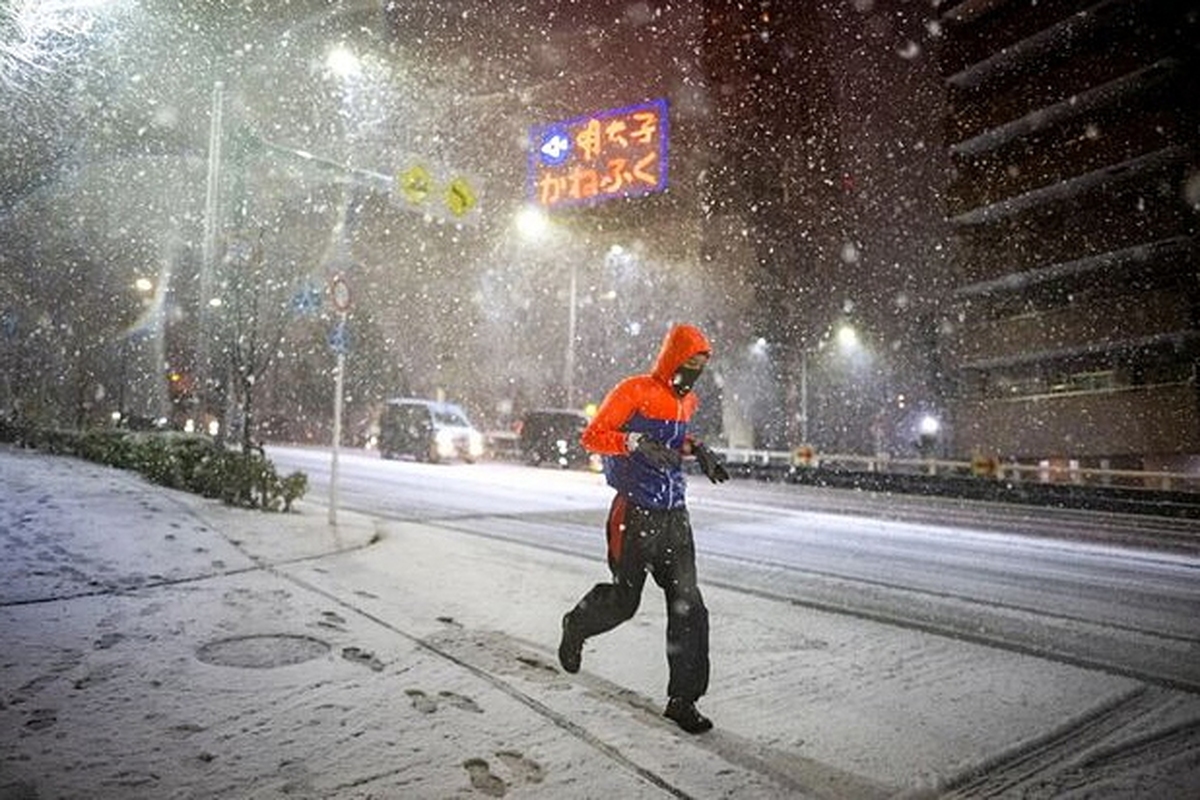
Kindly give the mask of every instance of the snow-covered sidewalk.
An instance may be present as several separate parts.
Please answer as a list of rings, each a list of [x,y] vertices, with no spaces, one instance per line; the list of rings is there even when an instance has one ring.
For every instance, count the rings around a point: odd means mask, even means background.
[[[303,502],[288,516],[245,511],[148,484],[135,475],[77,461],[0,448],[0,798],[438,798],[461,797],[586,798],[860,798],[928,795],[1009,753],[1048,748],[1053,732],[1111,712],[1171,714],[1186,733],[1200,715],[1195,697],[1144,688],[1133,680],[717,589],[705,589],[713,615],[713,687],[701,705],[719,727],[699,737],[687,736],[659,716],[664,675],[662,610],[650,587],[638,618],[585,647],[583,674],[566,676],[553,661],[560,615],[603,571],[552,553],[414,524],[385,523],[343,512],[335,533],[320,502]],[[1177,796],[1197,774],[1196,752],[1182,750],[1192,771],[1168,769],[1130,784],[1117,772],[1105,797]]]

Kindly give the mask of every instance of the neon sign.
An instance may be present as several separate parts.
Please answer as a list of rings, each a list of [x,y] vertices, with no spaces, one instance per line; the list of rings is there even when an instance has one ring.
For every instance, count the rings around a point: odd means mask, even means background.
[[[632,197],[665,190],[667,183],[667,162],[668,120],[666,99],[658,100],[600,112],[564,121],[532,127],[527,189],[531,199],[542,208],[597,202],[614,198]]]

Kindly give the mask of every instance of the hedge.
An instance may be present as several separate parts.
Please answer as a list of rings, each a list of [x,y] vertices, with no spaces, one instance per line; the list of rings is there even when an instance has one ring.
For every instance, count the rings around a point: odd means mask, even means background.
[[[231,506],[286,512],[307,492],[307,475],[298,471],[280,478],[272,462],[259,451],[244,452],[227,449],[208,436],[167,432],[138,433],[113,429],[97,429],[78,431],[22,427],[0,419],[0,439],[52,454],[72,455],[117,468],[136,471],[154,483],[218,499]]]

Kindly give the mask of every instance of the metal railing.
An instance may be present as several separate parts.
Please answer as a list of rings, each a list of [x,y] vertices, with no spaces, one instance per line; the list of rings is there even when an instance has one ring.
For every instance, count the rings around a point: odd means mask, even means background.
[[[1101,487],[1176,492],[1200,492],[1200,472],[1185,473],[1177,472],[1082,467],[1059,462],[1037,464],[1006,462],[990,459],[963,461],[938,458],[899,458],[882,455],[871,456],[856,454],[803,452],[803,447],[792,451],[723,447],[715,447],[729,467],[742,467],[742,471],[779,475],[810,470],[816,473],[870,473],[882,475],[964,478],[1020,484]],[[498,460],[517,460],[520,456],[518,437],[510,432],[488,432],[487,437],[489,456]]]
[[[1200,492],[1200,473],[1091,468],[1056,462],[1035,464],[1006,462],[990,459],[963,461],[934,458],[895,458],[887,456],[868,456],[856,454],[824,453],[736,448],[715,448],[725,459],[727,464],[774,471],[807,470],[957,477],[975,477],[979,479],[1021,483],[1052,484],[1194,492]]]

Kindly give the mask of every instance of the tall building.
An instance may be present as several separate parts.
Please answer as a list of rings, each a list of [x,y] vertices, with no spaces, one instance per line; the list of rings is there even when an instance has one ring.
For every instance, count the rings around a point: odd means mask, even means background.
[[[945,137],[952,165],[946,196],[953,280],[939,332],[955,455],[980,453],[1026,461],[1077,461],[1083,466],[1185,470],[1200,467],[1200,293],[1197,228],[1200,223],[1200,102],[1197,90],[1200,5],[1192,0],[945,0],[938,5],[942,35],[940,62],[947,102]]]

